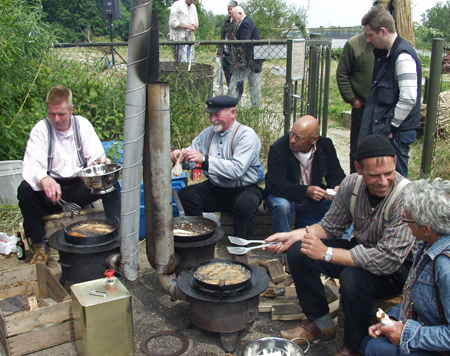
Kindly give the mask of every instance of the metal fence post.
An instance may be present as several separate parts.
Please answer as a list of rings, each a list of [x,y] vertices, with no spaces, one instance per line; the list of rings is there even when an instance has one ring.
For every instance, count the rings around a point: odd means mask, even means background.
[[[284,88],[284,98],[283,113],[285,118],[284,129],[285,135],[289,131],[290,127],[290,121],[292,109],[292,92],[293,92],[291,76],[292,70],[292,61],[293,41],[288,39],[287,43],[287,47],[286,70],[286,80]]]
[[[423,145],[421,166],[420,171],[420,178],[428,178],[431,171],[435,134],[436,130],[437,114],[438,101],[440,85],[444,39],[440,38],[434,38],[432,44],[430,71],[430,78],[428,81],[428,95]]]
[[[322,136],[326,137],[327,135],[328,118],[329,100],[330,79],[331,67],[331,39],[330,41],[330,45],[326,48],[326,52],[325,79],[323,93],[323,111],[322,132]]]
[[[308,114],[314,116],[316,119],[318,116],[318,108],[319,86],[320,64],[320,51],[318,47],[313,44],[310,48],[310,61],[309,74],[310,72],[309,81],[308,99],[309,105]],[[311,34],[310,37],[312,39],[319,39],[321,35],[319,34]]]

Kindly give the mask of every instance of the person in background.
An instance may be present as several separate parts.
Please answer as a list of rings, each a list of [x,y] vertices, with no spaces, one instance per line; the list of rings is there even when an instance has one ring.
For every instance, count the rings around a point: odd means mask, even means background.
[[[229,46],[225,45],[218,46],[217,56],[222,59],[222,66],[223,70],[226,80],[227,85],[229,86],[232,73],[230,62],[230,51]],[[231,17],[231,12],[234,7],[238,6],[238,2],[234,0],[228,1],[228,13],[230,16],[226,17],[224,20],[221,33],[221,40],[228,40],[232,31],[234,34],[233,27],[234,24]]]
[[[173,41],[188,41],[193,40],[193,35],[199,26],[198,16],[195,4],[194,5],[195,0],[177,0],[172,4],[170,12],[169,21],[170,30],[169,35],[169,39]],[[187,45],[175,45],[175,58],[176,62],[189,62],[191,58],[191,46]]]
[[[31,130],[23,161],[22,170],[23,180],[18,189],[19,206],[23,216],[23,226],[26,237],[31,239],[33,255],[31,265],[40,262],[46,263],[48,259],[48,249],[44,243],[45,229],[44,214],[57,213],[62,211],[61,207],[57,202],[62,199],[67,202],[72,202],[82,207],[87,205],[101,198],[104,206],[106,218],[111,222],[115,216],[120,220],[121,204],[119,182],[114,185],[115,189],[103,195],[93,195],[76,174],[80,169],[97,164],[107,164],[111,161],[106,158],[103,147],[92,125],[86,118],[73,115],[74,108],[71,90],[65,86],[59,85],[51,88],[46,98],[48,118],[38,122]]]
[[[232,75],[229,87],[228,95],[240,99],[243,92],[245,78],[248,78],[249,83],[252,106],[258,108],[261,103],[261,74],[263,61],[254,59],[254,44],[244,44],[242,45],[234,45],[231,47],[232,55]],[[257,27],[252,19],[248,17],[240,6],[235,6],[231,12],[231,18],[237,27],[234,35],[229,38],[239,40],[258,40],[260,39]]]
[[[363,18],[361,22],[364,27],[368,42],[372,43],[376,48],[374,52],[375,58],[374,65],[373,80],[364,112],[360,132],[359,141],[370,134],[382,134],[389,138],[397,154],[397,171],[406,178],[408,174],[408,163],[410,146],[416,139],[417,129],[420,125],[420,106],[422,73],[421,64],[416,52],[411,45],[397,34],[393,17],[383,5],[374,6]]]
[[[357,356],[371,322],[374,299],[394,296],[400,293],[411,266],[415,247],[414,238],[408,226],[403,223],[403,188],[409,181],[395,171],[395,150],[384,135],[371,135],[362,140],[358,146],[356,166],[357,174],[352,174],[343,180],[329,210],[318,224],[289,232],[278,233],[266,239],[266,242],[282,242],[268,247],[276,253],[287,251],[288,263],[294,282],[300,306],[307,318],[296,327],[282,332],[281,336],[291,340],[298,337],[303,337],[310,341],[317,340],[325,340],[335,337],[337,327],[334,323],[330,313],[324,286],[320,278],[321,274],[334,278],[338,278],[340,283],[340,299],[345,315],[343,344],[335,356]],[[353,222],[353,237],[349,240],[340,238]]]
[[[405,212],[404,221],[409,227],[414,235],[420,242],[409,276],[404,286],[402,303],[390,309],[385,313],[394,321],[392,326],[384,326],[380,323],[369,327],[369,335],[363,341],[361,349],[363,355],[368,356],[382,355],[387,356],[401,355],[424,356],[437,356],[442,355],[442,351],[450,351],[450,273],[450,181],[438,178],[433,181],[422,179],[411,183],[405,190],[403,203]],[[443,310],[442,320],[438,317],[439,313],[437,297]]]
[[[228,96],[217,96],[206,100],[207,107],[205,110],[209,115],[212,126],[205,129],[195,138],[190,146],[184,150],[180,160],[183,164],[183,169],[192,169],[196,163],[202,164],[202,170],[208,179],[200,183],[191,185],[181,189],[178,194],[187,216],[202,216],[202,212],[228,212],[233,213],[234,236],[248,239],[252,234],[255,226],[257,213],[263,197],[262,190],[257,184],[260,178],[259,170],[260,164],[259,157],[261,145],[260,141],[253,129],[236,121],[236,107],[238,99]],[[175,163],[181,151],[177,149],[172,152],[171,157],[173,163]]]
[[[300,117],[294,124],[290,132],[275,142],[270,148],[268,156],[268,169],[266,175],[265,201],[271,213],[273,233],[290,231],[290,224],[295,213],[295,228],[302,228],[319,222],[331,206],[331,199],[326,190],[327,188],[337,191],[339,185],[345,177],[331,139],[319,135],[319,123],[312,115]]]
[[[350,173],[356,173],[355,163],[356,152],[361,124],[364,110],[372,83],[374,58],[373,49],[375,48],[372,43],[368,42],[364,32],[350,38],[345,44],[339,61],[336,73],[336,78],[338,86],[342,99],[352,107],[351,114],[350,145]]]

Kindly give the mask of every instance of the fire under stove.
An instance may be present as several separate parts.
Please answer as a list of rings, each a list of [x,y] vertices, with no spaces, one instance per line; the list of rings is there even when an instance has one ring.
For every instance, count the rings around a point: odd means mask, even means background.
[[[191,320],[193,324],[202,329],[210,332],[219,333],[223,348],[227,352],[235,352],[238,337],[238,333],[252,324],[258,316],[259,299],[259,295],[267,289],[270,279],[266,272],[255,266],[247,265],[248,268],[252,270],[252,276],[245,284],[234,289],[220,290],[205,287],[198,282],[193,276],[190,270],[186,270],[181,273],[178,278],[178,285],[180,290],[188,296]],[[223,260],[217,259],[216,262],[233,262],[228,260]]]

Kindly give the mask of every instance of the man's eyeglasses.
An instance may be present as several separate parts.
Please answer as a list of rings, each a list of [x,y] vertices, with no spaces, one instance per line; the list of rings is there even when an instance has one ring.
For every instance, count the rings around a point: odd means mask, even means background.
[[[291,131],[288,131],[289,137],[292,138],[290,137],[295,137],[296,141],[301,142],[305,141],[307,139],[302,137],[298,135],[297,135]]]

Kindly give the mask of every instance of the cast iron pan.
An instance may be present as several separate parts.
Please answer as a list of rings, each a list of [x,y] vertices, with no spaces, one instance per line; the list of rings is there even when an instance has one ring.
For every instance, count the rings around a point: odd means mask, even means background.
[[[221,290],[227,290],[236,289],[243,286],[249,282],[253,274],[252,270],[249,266],[244,263],[236,261],[221,259],[213,259],[211,260],[203,261],[197,264],[191,269],[191,273],[197,283],[201,286],[208,289]],[[234,284],[220,286],[215,284],[211,284],[204,282],[200,280],[195,277],[195,272],[200,268],[207,265],[214,264],[217,263],[223,263],[233,265],[239,265],[243,267],[249,275],[248,279],[242,282]]]
[[[175,189],[172,189],[175,202],[179,211],[179,217],[173,218],[173,225],[183,222],[192,223],[198,223],[206,225],[210,227],[211,231],[203,234],[199,234],[191,236],[178,235],[174,235],[174,242],[196,242],[205,240],[214,235],[217,226],[216,222],[210,219],[204,217],[192,216],[185,216],[185,212],[177,193]]]
[[[65,227],[64,231],[65,241],[74,245],[94,245],[104,243],[116,239],[118,236],[119,220],[116,216],[117,224],[106,220],[98,220],[82,221],[74,223]],[[105,234],[99,234],[101,235],[94,234],[90,236],[86,233],[86,237],[75,236],[70,233],[76,231],[77,227],[85,224],[103,224],[111,226],[114,229],[110,232]]]

